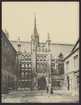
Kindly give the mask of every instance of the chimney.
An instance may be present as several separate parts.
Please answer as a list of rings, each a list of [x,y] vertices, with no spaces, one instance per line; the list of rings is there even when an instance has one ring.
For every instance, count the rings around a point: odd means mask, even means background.
[[[5,28],[5,33],[8,39],[9,39],[9,33]]]

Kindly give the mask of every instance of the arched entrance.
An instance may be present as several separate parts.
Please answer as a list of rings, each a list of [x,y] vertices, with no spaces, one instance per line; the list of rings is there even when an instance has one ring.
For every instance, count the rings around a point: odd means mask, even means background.
[[[42,76],[42,77],[38,79],[38,90],[45,90],[46,86],[46,81],[45,77]]]

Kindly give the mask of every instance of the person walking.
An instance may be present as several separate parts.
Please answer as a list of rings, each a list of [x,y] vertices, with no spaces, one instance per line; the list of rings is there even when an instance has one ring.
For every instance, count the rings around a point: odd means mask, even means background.
[[[49,90],[48,86],[46,86],[47,94],[49,91]]]
[[[53,88],[51,87],[50,93],[53,95]]]

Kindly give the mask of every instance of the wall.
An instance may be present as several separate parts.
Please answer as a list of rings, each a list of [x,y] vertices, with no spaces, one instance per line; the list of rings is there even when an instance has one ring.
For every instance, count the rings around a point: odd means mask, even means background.
[[[17,70],[16,65],[17,67],[16,62],[16,53],[17,53],[13,46],[12,45],[3,31],[2,32],[1,40],[2,48],[2,56],[1,60],[2,60],[1,64],[2,70],[2,79],[1,77],[2,81],[1,80],[2,84],[2,93],[5,92],[6,89],[9,90],[12,88],[12,89],[16,89],[15,88],[17,77]]]
[[[64,67],[65,81],[65,90],[67,90],[67,84],[68,86],[67,81],[67,76],[69,76],[70,84],[70,89],[68,90],[77,90],[78,86],[77,83],[78,85],[77,80],[77,76],[79,76],[79,49],[76,51],[70,56],[66,59],[65,59],[64,63]],[[77,54],[78,56],[78,65],[77,69],[74,69],[74,58]],[[66,69],[66,62],[69,61],[69,70]]]

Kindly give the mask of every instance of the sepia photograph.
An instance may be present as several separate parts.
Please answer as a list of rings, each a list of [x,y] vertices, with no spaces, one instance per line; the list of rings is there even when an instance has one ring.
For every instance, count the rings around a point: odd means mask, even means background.
[[[80,78],[79,71],[79,52],[80,48],[79,45],[80,41],[79,36],[79,2],[66,2],[62,1],[64,2],[2,2],[2,20],[1,41],[1,103],[79,103],[79,76]]]

